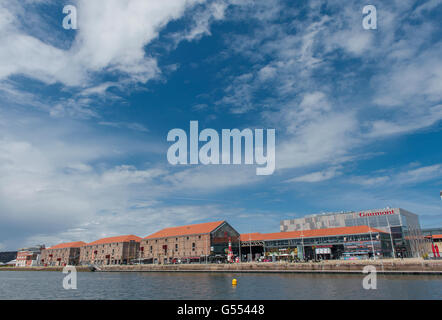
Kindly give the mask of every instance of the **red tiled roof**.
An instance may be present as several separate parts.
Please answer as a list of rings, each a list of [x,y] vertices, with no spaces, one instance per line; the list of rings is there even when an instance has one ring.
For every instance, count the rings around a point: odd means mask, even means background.
[[[47,249],[55,249],[68,248],[72,248],[81,247],[85,245],[86,243],[82,241],[76,241],[78,242],[63,243],[53,246]]]
[[[226,221],[218,221],[216,222],[211,222],[198,224],[188,225],[176,227],[165,228],[144,238],[145,239],[153,239],[158,238],[173,237],[186,235],[199,234],[204,234],[209,233]]]
[[[442,239],[442,234],[438,234],[434,235],[430,236],[431,235],[424,237],[430,239],[432,238],[435,239]]]
[[[263,233],[257,233],[241,234],[241,241],[247,241],[274,240],[287,239],[315,237],[328,236],[339,235],[362,234],[369,233],[370,231],[376,233],[383,233],[383,231],[374,228],[370,228],[367,226],[355,226],[351,227],[343,227],[335,228],[319,229],[300,231],[269,233],[261,234]]]
[[[100,239],[87,244],[85,245],[91,245],[104,244],[115,243],[134,241],[138,242],[142,239],[140,237],[133,235],[125,235],[123,236],[109,237]]]

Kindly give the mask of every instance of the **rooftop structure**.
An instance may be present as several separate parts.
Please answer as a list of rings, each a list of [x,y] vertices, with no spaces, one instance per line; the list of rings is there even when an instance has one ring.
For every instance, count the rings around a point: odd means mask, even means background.
[[[150,239],[163,238],[177,236],[181,236],[199,234],[204,234],[209,233],[225,222],[223,221],[212,222],[204,223],[174,227],[165,228],[146,237],[143,239]]]

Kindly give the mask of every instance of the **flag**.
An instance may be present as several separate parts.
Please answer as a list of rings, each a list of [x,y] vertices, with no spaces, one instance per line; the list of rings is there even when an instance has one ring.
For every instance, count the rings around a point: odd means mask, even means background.
[[[442,201],[442,191],[440,191],[440,196]]]

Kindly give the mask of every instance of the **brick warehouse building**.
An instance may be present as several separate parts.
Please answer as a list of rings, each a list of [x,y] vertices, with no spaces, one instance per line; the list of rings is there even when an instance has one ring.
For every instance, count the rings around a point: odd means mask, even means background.
[[[116,264],[128,264],[133,260],[137,258],[140,245],[140,237],[133,235],[126,235],[124,236],[120,236],[104,238],[88,243],[81,247],[80,256],[80,264],[84,265],[89,264],[107,265]]]
[[[199,262],[219,260],[226,260],[229,238],[231,242],[233,252],[238,253],[240,234],[225,221],[213,222],[167,228],[161,230],[141,240],[140,251],[140,259],[144,263],[159,263],[161,264],[181,262]]]
[[[86,244],[85,242],[79,241],[78,242],[62,243],[43,250],[42,251],[40,260],[42,265],[47,266],[59,266],[74,265],[78,265],[80,260],[80,251],[82,246]]]

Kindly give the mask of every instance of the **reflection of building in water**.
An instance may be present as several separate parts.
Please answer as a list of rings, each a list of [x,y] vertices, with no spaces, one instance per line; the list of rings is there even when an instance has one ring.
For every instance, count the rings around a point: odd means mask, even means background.
[[[423,254],[427,245],[422,233],[417,215],[401,208],[388,208],[354,212],[325,213],[311,215],[300,218],[280,221],[280,231],[296,231],[318,229],[324,229],[340,227],[365,226],[376,228],[391,235],[394,243],[394,252],[397,257],[417,257]]]

